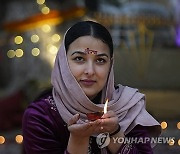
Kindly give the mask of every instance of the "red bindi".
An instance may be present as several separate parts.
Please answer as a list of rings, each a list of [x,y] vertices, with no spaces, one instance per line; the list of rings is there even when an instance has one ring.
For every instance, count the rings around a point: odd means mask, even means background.
[[[93,50],[91,50],[88,48],[86,48],[85,51],[85,53],[89,54],[93,54],[97,55],[97,51]]]

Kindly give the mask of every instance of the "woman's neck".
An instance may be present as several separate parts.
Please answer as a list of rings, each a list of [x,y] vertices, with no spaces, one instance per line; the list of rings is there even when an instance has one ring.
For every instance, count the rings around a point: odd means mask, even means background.
[[[100,104],[101,102],[100,103],[101,99],[101,92],[99,92],[96,97],[91,100],[94,104]]]

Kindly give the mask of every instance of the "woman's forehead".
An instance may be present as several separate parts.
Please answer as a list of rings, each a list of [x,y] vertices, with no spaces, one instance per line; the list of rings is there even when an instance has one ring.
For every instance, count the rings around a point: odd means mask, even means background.
[[[110,51],[109,46],[99,39],[95,38],[91,36],[83,36],[78,38],[70,44],[68,51],[72,51],[71,52],[79,50],[80,51],[84,52],[88,54],[92,54],[103,53],[110,54]]]

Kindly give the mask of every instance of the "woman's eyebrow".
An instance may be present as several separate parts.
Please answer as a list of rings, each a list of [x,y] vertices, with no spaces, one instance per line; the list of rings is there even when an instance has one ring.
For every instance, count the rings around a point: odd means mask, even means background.
[[[87,54],[81,51],[76,51],[72,53],[71,56],[75,54],[80,54],[84,55]]]
[[[106,56],[108,59],[109,57],[107,54],[103,53],[101,54],[97,54],[98,57],[102,56]]]
[[[88,54],[82,51],[76,51],[72,53],[71,56],[73,56],[75,54],[87,55],[85,54]],[[99,57],[106,56],[108,58],[110,57],[106,54],[104,53],[99,54],[95,55]]]

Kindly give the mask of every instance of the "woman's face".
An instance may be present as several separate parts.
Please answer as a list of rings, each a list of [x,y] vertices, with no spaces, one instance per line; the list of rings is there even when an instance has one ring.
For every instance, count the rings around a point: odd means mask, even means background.
[[[73,42],[71,43],[67,52],[67,57],[70,69],[72,73],[83,90],[84,92],[91,100],[102,90],[106,83],[110,68],[111,63],[110,60],[110,51],[108,45],[107,45],[100,40],[90,36],[83,36],[78,38]]]

